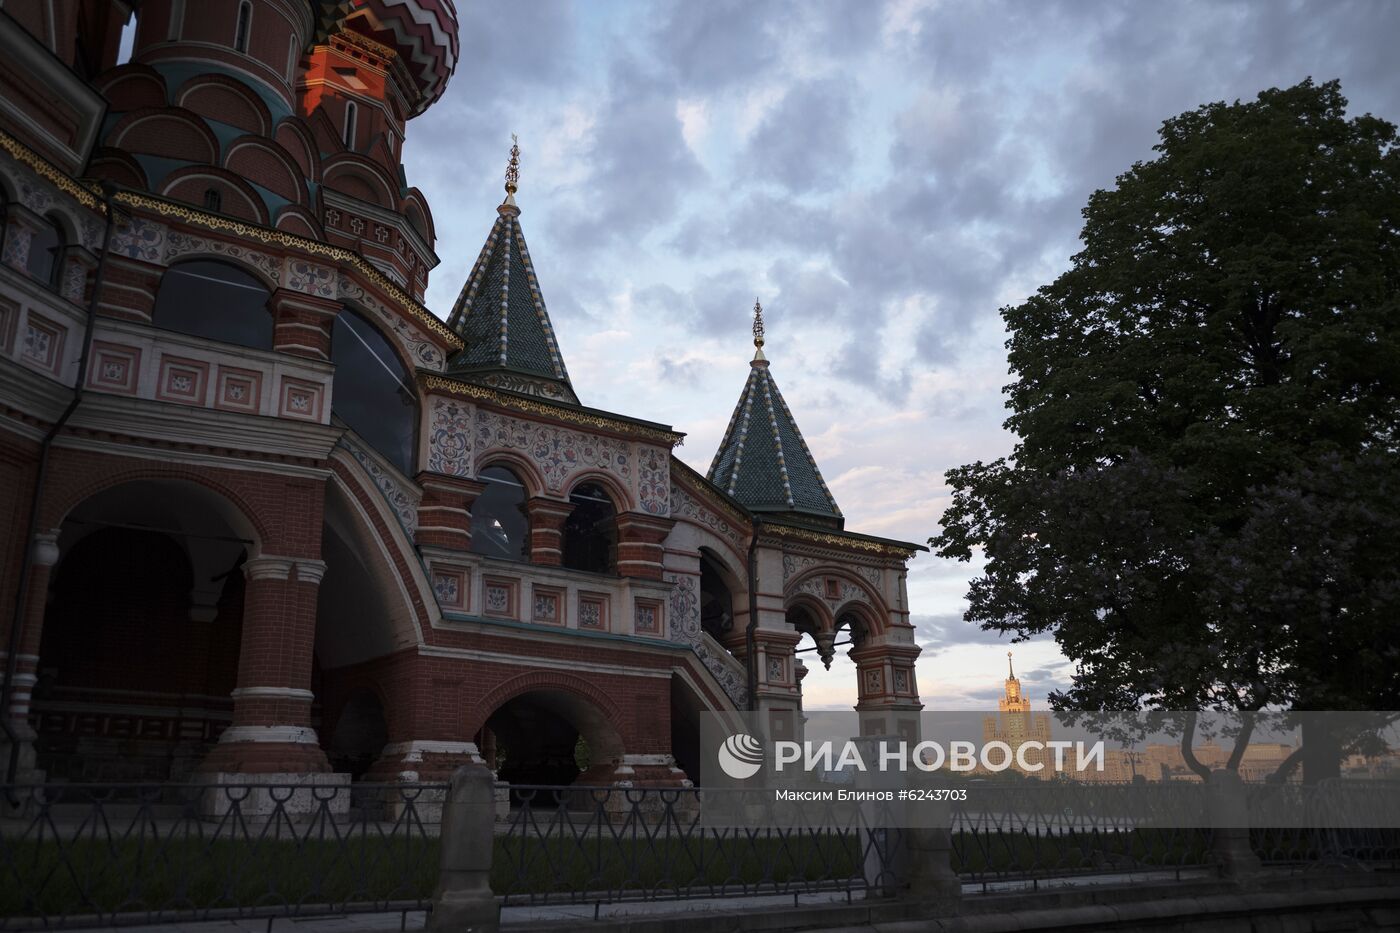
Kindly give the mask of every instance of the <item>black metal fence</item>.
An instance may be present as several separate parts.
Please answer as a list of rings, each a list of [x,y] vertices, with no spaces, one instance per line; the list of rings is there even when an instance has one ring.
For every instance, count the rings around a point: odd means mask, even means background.
[[[1013,785],[981,789],[953,805],[951,821],[953,870],[969,882],[1030,880],[1065,876],[1168,872],[1178,876],[1184,871],[1209,869],[1214,863],[1212,829],[1176,826],[1165,816],[1182,808],[1183,798],[1201,795],[1201,784],[1110,785],[1106,784],[1078,785],[1061,782],[1024,782]]]
[[[442,810],[447,784],[259,784],[229,785],[58,785],[0,788],[0,930],[98,926],[257,917],[299,917],[428,909],[438,879]],[[491,890],[508,906],[759,896],[850,898],[897,894],[907,879],[905,833],[873,817],[808,808],[802,824],[777,827],[758,821],[713,827],[700,818],[712,790],[516,786],[498,798],[491,869]],[[992,883],[1127,873],[1209,873],[1216,863],[1215,833],[1207,829],[1176,829],[1124,815],[1101,786],[1079,799],[1022,786],[1009,804],[982,794],[948,807],[951,869],[966,882]],[[1255,830],[1249,834],[1255,853],[1268,865],[1400,868],[1400,830]],[[1198,786],[1160,789],[1162,797],[1199,792]]]
[[[438,826],[446,785],[340,785],[213,784],[209,785],[58,785],[0,788],[0,928],[93,926],[238,917],[311,916],[352,912],[422,909],[428,905],[438,869]]]
[[[643,900],[835,893],[849,897],[898,888],[900,829],[878,829],[859,817],[834,820],[818,807],[801,826],[706,826],[700,812],[713,791],[616,787],[577,789],[538,786],[512,787],[516,803],[497,838],[492,888],[507,904],[592,903]]]

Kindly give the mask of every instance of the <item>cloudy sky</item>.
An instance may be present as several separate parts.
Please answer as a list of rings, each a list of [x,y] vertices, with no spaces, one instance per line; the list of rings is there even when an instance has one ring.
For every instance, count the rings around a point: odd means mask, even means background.
[[[522,225],[575,388],[587,405],[675,425],[688,435],[677,455],[705,472],[747,375],[750,309],[756,296],[765,305],[772,370],[853,530],[921,543],[938,531],[949,467],[1010,452],[1000,389],[1008,380],[999,307],[1019,301],[1067,267],[1088,195],[1150,152],[1161,120],[1210,100],[1250,98],[1266,87],[1339,77],[1354,110],[1400,120],[1400,74],[1393,47],[1400,25],[1398,2],[1133,3],[930,0],[688,0],[643,3],[458,0],[463,56],[444,98],[409,127],[405,169],[434,205],[441,264],[433,274],[427,304],[445,318],[493,221],[512,131],[520,136]],[[984,708],[999,695],[1008,645],[960,620],[966,583],[976,568],[921,555],[911,564],[909,592],[922,646],[918,682],[928,708]],[[1069,664],[1049,641],[1016,645],[1017,668],[1037,705],[1070,674]],[[854,667],[842,659],[827,674],[813,658],[806,686],[809,706],[849,706],[855,696]]]

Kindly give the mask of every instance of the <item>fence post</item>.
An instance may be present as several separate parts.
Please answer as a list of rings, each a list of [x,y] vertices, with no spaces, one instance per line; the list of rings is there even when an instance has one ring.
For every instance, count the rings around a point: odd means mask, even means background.
[[[433,931],[461,931],[465,933],[497,933],[500,910],[490,885],[494,838],[494,777],[487,768],[477,763],[458,767],[453,774],[442,817],[440,877],[427,927]]]
[[[1251,886],[1263,870],[1260,861],[1252,846],[1249,827],[1242,817],[1248,812],[1244,785],[1237,772],[1215,769],[1206,783],[1207,809],[1212,829],[1212,850],[1221,877],[1230,880],[1243,887]]]
[[[951,865],[951,806],[943,802],[928,802],[920,805],[926,809],[914,810],[921,822],[930,821],[924,826],[907,828],[903,832],[905,855],[905,868],[909,882],[908,897],[931,907],[935,914],[953,914],[957,912],[961,894],[961,881]]]

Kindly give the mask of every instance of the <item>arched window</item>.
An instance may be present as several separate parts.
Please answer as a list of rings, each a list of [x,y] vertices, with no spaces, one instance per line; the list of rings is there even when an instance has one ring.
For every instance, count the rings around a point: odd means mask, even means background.
[[[27,268],[32,277],[56,289],[61,276],[62,257],[66,246],[66,238],[62,227],[54,217],[46,217],[31,239]]]
[[[355,145],[357,114],[358,107],[354,101],[347,101],[344,120],[343,135],[343,142],[347,148],[353,149]]]
[[[242,53],[247,53],[248,49],[252,12],[252,4],[246,0],[240,3],[234,43],[235,50]]]
[[[616,533],[615,508],[610,498],[601,485],[594,483],[582,483],[569,496],[574,508],[565,524],[563,547],[563,566],[573,569],[597,573],[613,573],[615,568]]]
[[[210,188],[205,190],[203,197],[203,205],[206,210],[217,212],[222,211],[222,199],[221,192],[214,188]]]
[[[471,507],[471,550],[475,553],[512,560],[528,560],[529,522],[525,511],[526,489],[513,472],[502,466],[489,466],[477,475],[486,487]]]
[[[410,375],[385,337],[359,315],[347,310],[337,317],[333,329],[331,357],[336,366],[332,398],[334,413],[376,450],[405,473],[411,473],[418,414],[416,395],[410,384]]]
[[[259,280],[236,266],[212,260],[194,260],[171,266],[161,280],[153,313],[153,324],[170,330],[256,349],[271,349],[273,345],[273,319],[266,306],[271,293]]]

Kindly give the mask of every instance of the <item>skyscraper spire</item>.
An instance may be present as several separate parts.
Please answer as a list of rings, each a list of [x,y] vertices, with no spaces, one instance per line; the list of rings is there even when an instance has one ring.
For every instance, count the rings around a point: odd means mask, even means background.
[[[1008,680],[1015,679],[1014,670],[1012,666],[1012,651],[1007,651],[1008,663]]]

